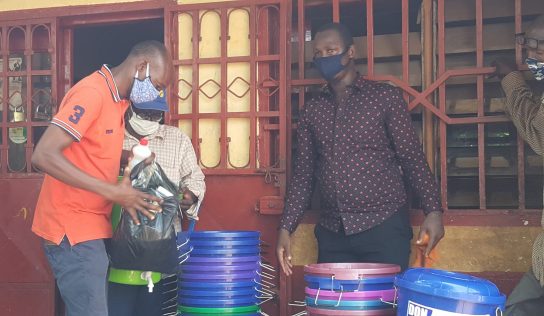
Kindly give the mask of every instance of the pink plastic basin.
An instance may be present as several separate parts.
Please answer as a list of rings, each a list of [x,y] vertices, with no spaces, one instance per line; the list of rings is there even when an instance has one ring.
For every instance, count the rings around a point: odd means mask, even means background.
[[[304,266],[304,272],[311,275],[333,277],[339,280],[357,280],[362,278],[383,277],[394,275],[400,272],[400,266],[392,264],[366,263],[323,263],[321,264],[312,264]]]

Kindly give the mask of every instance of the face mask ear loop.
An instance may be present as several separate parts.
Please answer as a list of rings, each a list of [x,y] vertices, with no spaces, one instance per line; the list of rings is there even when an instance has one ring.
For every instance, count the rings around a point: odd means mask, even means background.
[[[150,67],[149,63],[147,63],[146,72],[146,78],[150,77],[150,73],[149,70],[150,72]]]
[[[135,79],[139,79],[139,70],[137,70],[135,76],[134,77]]]

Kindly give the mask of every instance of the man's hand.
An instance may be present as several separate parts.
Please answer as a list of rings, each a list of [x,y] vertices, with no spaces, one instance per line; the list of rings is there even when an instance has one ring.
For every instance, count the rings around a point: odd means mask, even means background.
[[[490,78],[497,76],[501,81],[506,75],[518,69],[515,61],[513,60],[502,58],[500,58],[495,60],[491,63],[491,67],[495,67],[495,72],[487,77]]]
[[[180,209],[185,212],[186,211],[195,203],[199,200],[198,199],[194,193],[189,190],[185,190],[181,196],[180,197]]]
[[[276,248],[277,257],[284,273],[288,276],[292,274],[292,270],[293,266],[291,262],[292,257],[291,252],[291,243],[290,234],[287,230],[282,228],[279,232],[277,243],[277,250]]]
[[[423,244],[426,234],[428,237],[428,243],[425,252],[425,256],[428,257],[431,252],[438,243],[444,236],[445,233],[442,218],[443,213],[439,211],[435,211],[426,215],[426,218],[421,226],[417,242],[417,244]]]
[[[113,187],[109,192],[106,198],[121,206],[126,211],[127,211],[136,225],[140,225],[137,213],[138,211],[148,218],[152,220],[155,218],[155,213],[162,211],[160,205],[163,201],[159,198],[139,191],[132,187],[130,179],[130,168],[124,168],[124,176],[121,182]],[[157,202],[154,204],[151,202]]]

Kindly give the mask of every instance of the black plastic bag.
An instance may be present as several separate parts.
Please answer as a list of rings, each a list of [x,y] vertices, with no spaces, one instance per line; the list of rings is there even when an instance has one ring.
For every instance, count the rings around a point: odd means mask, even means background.
[[[165,273],[176,273],[178,264],[177,258],[176,235],[174,225],[174,219],[180,214],[178,196],[176,187],[166,176],[163,170],[157,163],[153,163],[146,166],[142,163],[137,164],[132,171],[130,177],[134,188],[163,199],[162,212],[155,213],[155,218],[151,220],[138,212],[138,216],[141,224],[137,226],[127,212],[122,211],[121,219],[112,237],[110,248],[110,257],[113,268],[121,269],[151,271]]]

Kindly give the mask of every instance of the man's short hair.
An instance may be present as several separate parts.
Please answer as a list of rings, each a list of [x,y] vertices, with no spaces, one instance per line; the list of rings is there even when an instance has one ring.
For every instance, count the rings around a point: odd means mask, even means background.
[[[147,40],[137,43],[139,44],[134,45],[129,53],[129,56],[133,57],[148,56],[146,57],[154,56],[167,57],[167,52],[166,48],[164,44],[158,41],[154,40]]]
[[[354,44],[353,38],[351,32],[348,27],[343,24],[335,22],[331,22],[333,23],[328,23],[322,26],[317,30],[316,34],[331,30],[334,31],[338,34],[339,34],[342,40],[344,45],[348,48],[352,45]]]

